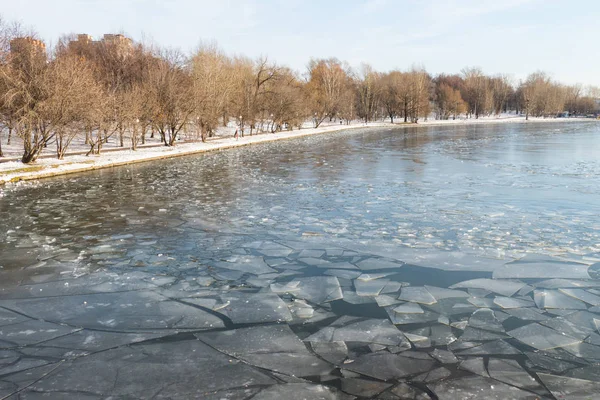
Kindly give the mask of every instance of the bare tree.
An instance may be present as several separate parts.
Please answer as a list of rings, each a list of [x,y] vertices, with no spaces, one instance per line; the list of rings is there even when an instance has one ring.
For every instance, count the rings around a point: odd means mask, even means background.
[[[154,109],[152,123],[163,139],[165,146],[174,146],[178,135],[190,119],[195,110],[192,94],[192,79],[185,67],[185,57],[177,50],[167,50],[159,54],[160,61],[149,72],[149,94],[153,99]]]

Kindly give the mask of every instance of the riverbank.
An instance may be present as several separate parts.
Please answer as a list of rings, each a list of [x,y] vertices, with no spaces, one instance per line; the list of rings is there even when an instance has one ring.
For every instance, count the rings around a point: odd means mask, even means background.
[[[590,119],[577,118],[569,119],[531,119],[527,122],[524,117],[514,117],[509,117],[449,120],[445,121],[434,120],[413,124],[381,122],[368,124],[360,123],[349,125],[331,125],[322,127],[246,136],[237,140],[230,136],[224,137],[219,137],[206,143],[198,142],[188,142],[181,143],[174,147],[156,146],[141,147],[137,150],[111,151],[98,155],[86,156],[80,152],[66,155],[64,160],[58,160],[54,158],[39,159],[35,164],[24,164],[19,161],[12,161],[0,163],[0,185],[11,182],[40,179],[62,175],[145,162],[226,149],[262,143],[327,133],[331,133],[350,129],[392,127],[396,128],[407,127],[419,127],[449,125],[473,125],[477,124],[542,122],[546,123],[561,122],[573,122],[590,121]]]

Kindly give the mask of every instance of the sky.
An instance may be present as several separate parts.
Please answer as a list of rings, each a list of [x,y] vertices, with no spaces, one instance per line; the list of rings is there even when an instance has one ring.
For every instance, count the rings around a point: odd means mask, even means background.
[[[192,52],[201,42],[216,42],[225,52],[253,57],[266,56],[271,60],[304,73],[309,59],[335,57],[357,67],[365,62],[382,71],[423,66],[431,73],[458,73],[465,67],[480,67],[488,74],[507,73],[517,82],[528,74],[539,70],[547,72],[556,80],[569,84],[600,85],[600,1],[592,0],[252,0],[0,0],[0,13],[6,20],[17,20],[32,28],[48,43],[55,43],[62,33],[87,33],[97,37],[105,33],[122,32],[135,39]]]

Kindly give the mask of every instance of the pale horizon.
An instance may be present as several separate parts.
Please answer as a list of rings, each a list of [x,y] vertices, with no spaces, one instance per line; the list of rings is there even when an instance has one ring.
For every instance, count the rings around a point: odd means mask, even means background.
[[[463,67],[481,67],[486,74],[508,74],[517,82],[539,69],[561,83],[600,86],[600,76],[596,73],[598,63],[595,22],[600,12],[600,4],[589,1],[570,2],[570,7],[557,0],[457,1],[370,0],[364,1],[332,2],[322,5],[312,2],[268,0],[264,1],[227,1],[219,2],[175,0],[162,2],[146,0],[115,1],[71,0],[48,3],[44,1],[23,0],[19,2],[2,1],[2,16],[9,21],[18,21],[37,32],[48,44],[56,43],[61,34],[86,33],[98,38],[105,33],[122,32],[137,41],[149,40],[161,46],[175,47],[187,52],[192,51],[200,42],[215,41],[227,54],[239,54],[254,58],[263,55],[276,62],[304,73],[309,59],[335,57],[357,68],[363,61],[382,71],[397,69],[405,70],[414,65],[424,66],[431,74],[460,72]]]

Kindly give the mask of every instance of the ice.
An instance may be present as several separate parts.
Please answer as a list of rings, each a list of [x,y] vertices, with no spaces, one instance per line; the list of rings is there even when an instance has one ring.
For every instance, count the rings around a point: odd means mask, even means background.
[[[30,320],[0,327],[0,348],[10,348],[22,346],[32,345],[43,342],[78,331],[81,328],[60,325],[44,321]]]
[[[431,326],[431,332],[429,336],[434,346],[442,346],[447,345],[457,340],[449,326],[445,325],[436,324],[436,325]]]
[[[392,388],[390,392],[399,397],[389,397],[389,399],[392,400],[429,400],[432,398],[420,389],[410,386],[406,383],[402,382]],[[381,397],[386,400],[388,397]]]
[[[498,359],[493,358],[489,360],[487,368],[490,376],[492,378],[510,385],[515,386],[524,390],[531,391],[544,396],[549,393],[528,373],[514,360]]]
[[[530,352],[526,352],[527,357],[533,366],[549,371],[554,372],[561,373],[565,371],[576,367],[576,364],[571,363],[566,361],[553,358],[543,354]]]
[[[488,373],[485,366],[484,359],[481,357],[476,357],[474,358],[469,358],[460,362],[459,367],[461,369],[471,372],[471,373],[485,377],[489,377]]]
[[[504,266],[494,270],[493,275],[493,279],[518,279],[535,278],[539,279],[544,278],[573,279],[590,279],[588,272],[588,265],[579,263],[553,262],[538,263],[534,262],[517,262],[505,264]]]
[[[270,286],[272,291],[276,293],[289,293],[296,297],[309,301],[316,304],[319,304],[344,298],[343,296],[339,281],[336,277],[324,276],[316,276],[310,277],[298,278],[283,286],[274,284]]]
[[[380,295],[375,297],[375,301],[376,301],[379,307],[385,307],[398,304],[402,302],[395,297],[388,295]],[[412,304],[414,303],[409,303]]]
[[[515,309],[527,307],[535,307],[535,303],[529,300],[524,300],[513,298],[496,296],[493,301],[493,303],[505,309]]]
[[[470,376],[451,380],[445,380],[435,384],[428,385],[432,392],[436,394],[439,400],[477,400],[481,399],[498,400],[531,400],[535,399],[531,392],[524,391],[489,378],[477,376]]]
[[[251,367],[214,350],[197,340],[187,340],[161,343],[138,345],[108,350],[63,363],[53,372],[32,385],[30,389],[40,392],[64,392],[76,397],[79,392],[105,397],[142,398],[200,398],[215,391],[238,387],[276,384],[274,379]],[[168,393],[162,390],[168,386]]]
[[[235,324],[258,323],[292,321],[292,316],[288,308],[278,295],[273,293],[254,293],[236,292],[232,291],[220,296],[221,304],[227,306],[221,307],[216,311],[226,316]]]
[[[508,332],[508,335],[538,350],[547,350],[579,343],[581,342],[581,340],[565,335],[552,329],[536,323],[532,323]]]
[[[414,347],[419,349],[424,348],[428,348],[432,347],[432,344],[430,338],[421,335],[415,334],[405,333],[406,338],[411,342]]]
[[[400,305],[392,309],[395,313],[404,314],[402,313],[411,314],[422,314],[425,312],[424,311],[418,303],[415,303],[407,302],[405,303]]]
[[[465,298],[469,297],[469,294],[463,291],[459,290],[455,290],[443,288],[432,286],[425,285],[425,287],[430,294],[438,301],[443,299],[450,298]]]
[[[490,309],[483,308],[475,311],[471,316],[468,321],[469,328],[470,327],[496,332],[504,332],[504,328],[500,322],[496,317],[494,311]]]
[[[522,352],[515,348],[503,340],[497,340],[491,342],[485,343],[480,346],[473,347],[459,352],[458,354],[462,356],[466,355],[470,356],[497,355],[518,355]]]
[[[247,256],[233,256],[228,258],[224,261],[213,262],[215,267],[223,268],[257,275],[276,272],[278,272],[267,265],[263,257],[245,255]]]
[[[287,384],[274,385],[266,389],[261,390],[258,394],[250,397],[254,400],[280,400],[284,399],[288,400],[306,400],[310,399],[319,400],[351,400],[352,397],[336,391],[335,389],[321,385],[308,383],[285,383]]]
[[[590,362],[600,363],[600,346],[596,346],[588,343],[583,342],[574,344],[562,346],[562,349],[575,356],[586,360]]]
[[[362,281],[370,281],[386,277],[390,275],[393,275],[393,273],[362,273],[357,279],[357,280]]]
[[[587,306],[582,302],[555,290],[534,290],[534,300],[538,308],[549,309],[556,309],[579,310],[586,310]]]
[[[467,301],[476,307],[481,308],[498,308],[496,304],[494,303],[493,299],[489,298],[471,297],[467,299]]]
[[[210,313],[193,306],[170,300],[154,292],[146,291],[131,292],[82,295],[20,300],[8,300],[0,301],[0,305],[10,308],[32,317],[87,328],[105,329],[131,331],[142,330],[187,328],[194,329],[208,329],[224,327],[223,320]]]
[[[388,320],[364,319],[348,317],[342,317],[328,327],[326,327],[305,339],[305,341],[314,342],[361,342],[393,346],[398,346],[406,341],[404,335]]]
[[[365,260],[361,261],[356,264],[360,269],[364,271],[368,271],[386,269],[399,269],[405,264],[401,261],[388,259],[376,258],[372,257]]]
[[[600,296],[591,293],[583,289],[566,289],[562,288],[558,290],[567,295],[584,302],[590,304],[594,306],[600,306]]]
[[[343,342],[310,342],[310,345],[313,351],[320,357],[334,365],[341,365],[348,355],[348,350],[347,345]]]
[[[584,340],[591,334],[596,330],[591,327],[588,327],[582,324],[575,324],[568,320],[564,317],[558,317],[550,319],[543,321],[541,321],[540,324],[553,329],[563,334],[579,339]]]
[[[92,331],[86,329],[45,342],[44,346],[56,347],[71,350],[84,350],[90,352],[102,351],[120,346],[133,344],[159,338],[164,336],[169,333],[119,333],[99,331]]]
[[[453,285],[449,288],[467,288],[484,289],[499,294],[503,296],[510,297],[528,285],[518,281],[494,279],[478,278],[480,279],[475,279],[461,282]]]
[[[393,306],[385,308],[392,322],[397,325],[419,323],[424,323],[437,321],[439,314],[433,312],[427,311],[421,314],[408,314],[404,313],[400,314],[393,311]]]
[[[392,386],[392,384],[370,380],[361,379],[353,378],[342,378],[341,381],[341,390],[347,393],[358,396],[362,397],[366,397],[370,398],[382,392]],[[281,400],[280,398],[275,400]]]
[[[539,288],[551,289],[568,288],[595,288],[600,287],[600,282],[596,281],[585,281],[566,279],[550,279],[538,282],[534,285]]]
[[[362,296],[377,296],[384,288],[389,282],[389,280],[385,279],[370,280],[364,281],[366,280],[354,279],[354,284],[356,291],[357,295]]]
[[[438,368],[434,369],[418,376],[412,379],[412,381],[417,382],[421,382],[428,383],[438,381],[446,378],[451,375],[451,372],[447,369],[443,367]]]
[[[419,374],[431,370],[435,363],[428,360],[410,359],[401,355],[379,352],[377,353],[372,353],[360,356],[351,363],[345,364],[345,368],[349,370],[366,376],[385,381],[393,379],[401,378]]]
[[[600,382],[600,365],[596,364],[597,365],[593,365],[579,368],[570,369],[572,370],[565,372],[564,376],[572,378],[581,379],[591,381]]]
[[[400,295],[398,298],[401,300],[425,304],[433,304],[437,302],[437,301],[429,292],[425,287],[415,287],[409,286],[401,289]]]
[[[329,269],[324,271],[325,276],[326,275],[335,276],[339,278],[348,279],[350,280],[358,278],[361,274],[359,271],[352,271],[341,269]]]
[[[600,391],[600,383],[587,380],[573,378],[542,373],[536,374],[552,394],[554,396],[559,399],[578,400],[588,400],[594,398]]]
[[[291,330],[287,325],[265,325],[246,328],[216,332],[196,333],[195,336],[210,346],[233,357],[243,360],[252,365],[285,374],[297,376],[311,376],[327,374],[331,371],[332,367],[309,352],[304,344]]]
[[[27,321],[29,319],[24,316],[10,311],[5,309],[0,308],[0,328],[3,326],[7,325],[11,325]]]
[[[501,339],[508,337],[504,334],[499,332],[494,332],[482,329],[474,328],[470,326],[467,326],[464,331],[460,338],[461,341],[487,341]]]
[[[445,364],[453,364],[458,363],[458,359],[456,357],[451,351],[439,349],[436,348],[433,352],[429,353],[431,357],[432,357],[439,361],[440,363]]]

